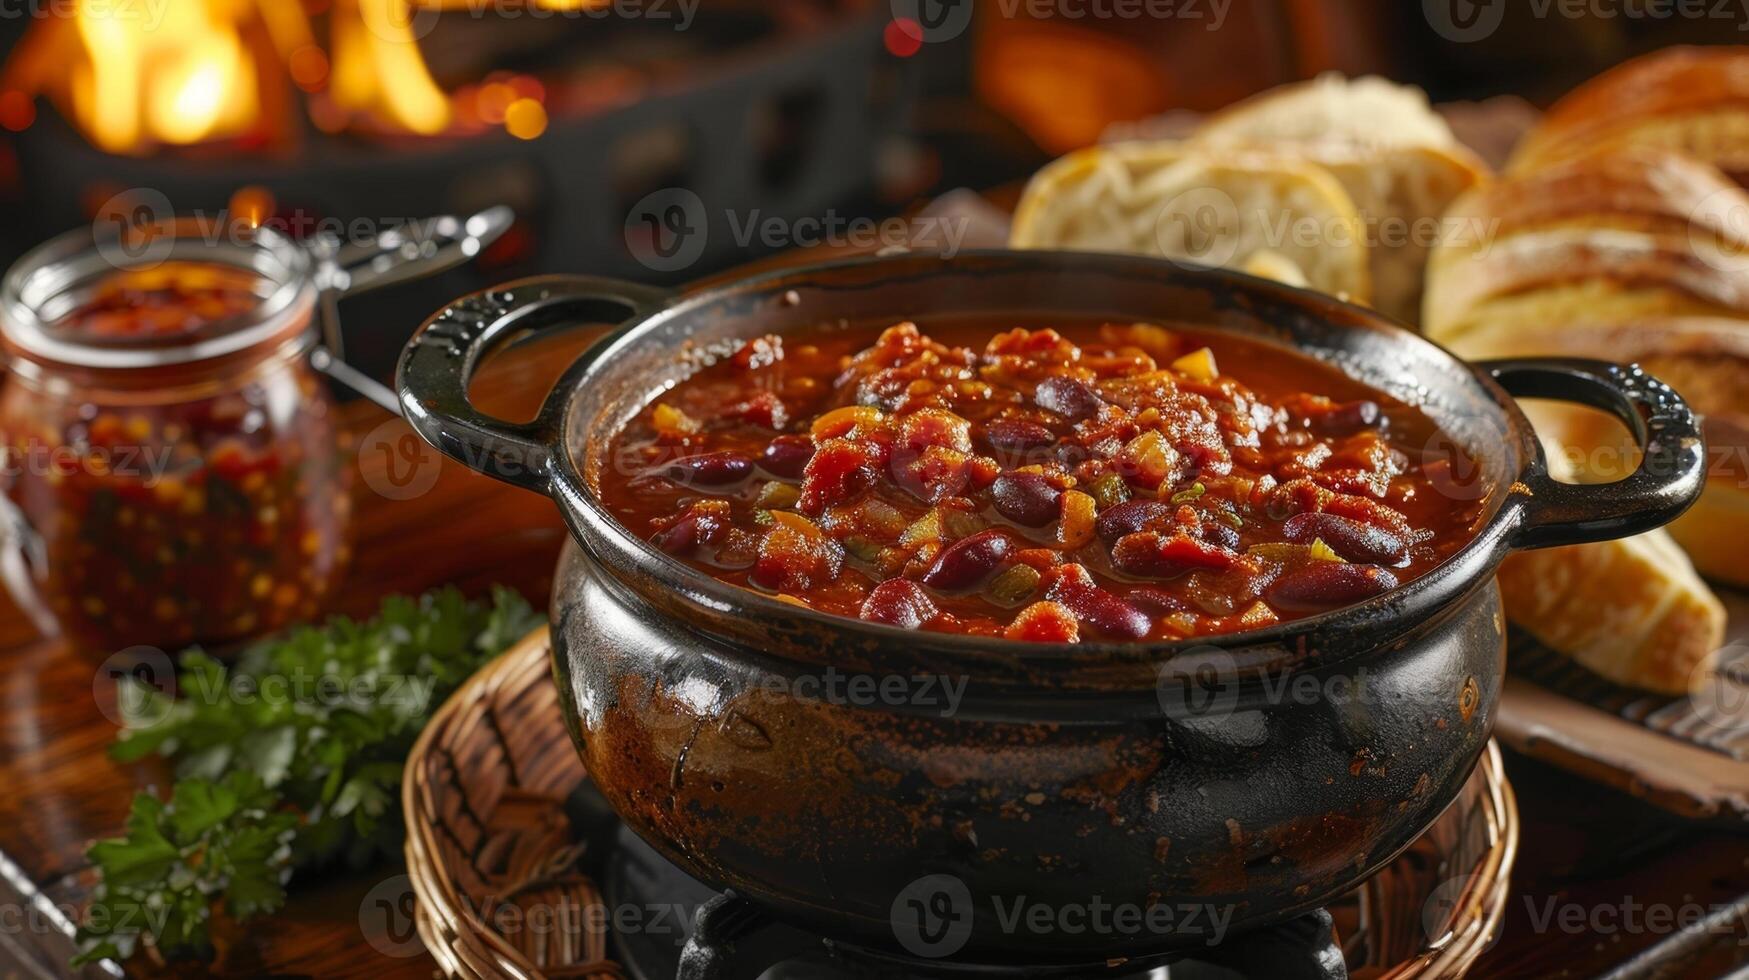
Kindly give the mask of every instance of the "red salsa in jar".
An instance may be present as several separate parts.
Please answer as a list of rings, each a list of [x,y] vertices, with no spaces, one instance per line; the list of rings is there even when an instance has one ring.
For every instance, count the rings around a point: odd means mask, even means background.
[[[256,308],[263,298],[257,294],[261,279],[247,270],[217,265],[177,261],[145,269],[120,270],[97,283],[90,297],[67,313],[58,324],[61,333],[71,339],[97,340],[126,338],[167,339],[192,334],[228,318],[240,316]]]
[[[92,277],[25,332],[8,323],[7,344],[16,357],[0,401],[0,425],[11,464],[6,471],[6,510],[28,562],[29,590],[67,636],[84,648],[105,652],[142,644],[170,648],[242,638],[313,616],[346,561],[349,500],[332,396],[308,360],[314,291],[295,281],[290,296],[248,267],[179,259],[140,269],[107,270]]]
[[[1429,570],[1468,542],[1482,514],[1475,495],[1442,493],[1451,465],[1467,465],[1424,414],[1303,355],[1219,332],[1150,324],[1019,326],[957,323],[925,332],[911,322],[878,331],[834,330],[752,340],[663,394],[616,435],[611,458],[619,476],[601,481],[605,504],[626,526],[676,558],[723,580],[823,611],[908,628],[1053,642],[1171,640],[1258,628],[1365,600]]]

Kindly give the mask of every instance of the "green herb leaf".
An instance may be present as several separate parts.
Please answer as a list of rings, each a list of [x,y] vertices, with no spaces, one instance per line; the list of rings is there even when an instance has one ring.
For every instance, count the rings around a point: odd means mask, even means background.
[[[1189,487],[1172,495],[1171,502],[1175,504],[1185,504],[1196,500],[1203,496],[1206,491],[1205,485],[1200,482],[1195,482]]]
[[[130,692],[124,703],[137,706],[111,754],[124,762],[158,754],[172,761],[177,777],[167,802],[147,793],[136,796],[122,837],[97,842],[86,852],[99,877],[80,932],[75,966],[105,958],[126,959],[145,941],[169,959],[211,955],[210,922],[216,906],[240,922],[281,908],[292,872],[340,860],[361,864],[401,853],[402,829],[397,801],[404,760],[433,710],[482,665],[543,621],[515,591],[495,588],[490,606],[470,602],[453,590],[385,600],[376,618],[361,623],[338,618],[323,626],[299,629],[248,648],[231,668],[195,649],[181,655],[177,700],[169,703],[149,688]]]

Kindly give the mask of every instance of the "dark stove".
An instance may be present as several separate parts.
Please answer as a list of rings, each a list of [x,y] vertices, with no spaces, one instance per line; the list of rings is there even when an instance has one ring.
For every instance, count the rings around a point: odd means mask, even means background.
[[[850,947],[775,921],[743,897],[714,890],[683,872],[619,822],[589,783],[583,786],[566,807],[582,840],[613,840],[612,848],[585,861],[602,884],[608,910],[640,910],[632,923],[608,921],[612,954],[631,980],[1064,980],[1096,977],[1105,980],[1345,980],[1348,974],[1329,913],[1322,908],[1272,927],[1247,931],[1205,952],[1169,957],[1150,963],[1114,962],[1054,968],[991,966],[924,960],[889,951]]]

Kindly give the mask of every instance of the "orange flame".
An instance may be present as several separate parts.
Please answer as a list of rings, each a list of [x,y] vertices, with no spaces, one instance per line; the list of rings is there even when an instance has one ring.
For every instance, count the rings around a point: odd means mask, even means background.
[[[310,109],[320,127],[331,130],[366,121],[373,127],[425,135],[498,124],[520,138],[535,138],[546,128],[546,113],[540,97],[516,99],[516,112],[498,111],[492,119],[474,118],[465,110],[475,102],[446,93],[433,79],[418,45],[419,29],[441,10],[479,10],[488,0],[334,0],[328,13],[330,46],[323,52],[302,6],[289,0],[74,0],[70,14],[36,22],[15,50],[0,78],[3,95],[46,96],[94,145],[113,153],[146,153],[161,145],[186,145],[231,138],[289,139],[286,112],[292,97],[290,82],[317,97]],[[611,0],[520,0],[546,9],[574,11],[601,7]],[[23,118],[27,126],[32,115],[8,111],[6,119]]]

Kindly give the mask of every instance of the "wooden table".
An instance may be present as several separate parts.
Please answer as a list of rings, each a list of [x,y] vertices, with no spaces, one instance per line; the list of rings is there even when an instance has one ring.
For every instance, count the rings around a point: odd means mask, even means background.
[[[0,740],[0,853],[13,867],[0,866],[0,926],[0,977],[52,976],[62,970],[70,945],[49,920],[20,910],[21,899],[33,892],[58,906],[75,906],[86,894],[84,850],[93,839],[118,834],[133,795],[140,787],[166,786],[167,769],[157,764],[118,765],[105,754],[117,731],[112,687],[95,681],[100,661],[34,634],[24,616],[2,599],[0,697],[6,715]],[[386,594],[413,594],[448,583],[479,595],[498,582],[516,588],[540,608],[548,597],[555,560],[566,532],[554,507],[537,497],[474,474],[422,444],[401,421],[362,401],[344,407],[357,461],[354,483],[356,556],[347,580],[331,604],[333,613],[368,616]],[[431,977],[434,965],[428,956],[384,956],[369,940],[393,949],[402,921],[397,910],[360,912],[367,893],[401,871],[387,866],[377,872],[296,884],[286,911],[247,933],[224,967],[235,975]],[[581,331],[507,353],[476,381],[477,402],[514,418],[518,409],[531,415],[539,397],[591,333]],[[397,454],[403,437],[420,450],[417,465],[438,470],[429,492],[394,500],[371,488],[409,482],[414,464]]]
[[[1669,935],[1644,929],[1647,908],[1690,909],[1728,904],[1749,890],[1749,836],[1684,826],[1622,795],[1590,785],[1522,757],[1508,755],[1508,768],[1522,808],[1524,832],[1504,934],[1475,974],[1484,977],[1587,977],[1600,975]],[[104,754],[116,731],[93,661],[32,633],[24,616],[9,607],[0,622],[0,703],[6,708],[0,755],[0,977],[52,976],[63,969],[70,942],[51,920],[24,910],[27,900],[76,907],[86,890],[83,852],[92,839],[117,833],[134,790],[164,783],[165,770],[153,764],[118,766]],[[348,582],[334,601],[334,612],[365,616],[388,593],[413,593],[450,582],[475,595],[496,582],[517,587],[535,603],[545,603],[564,530],[548,502],[475,475],[425,449],[422,464],[440,469],[430,491],[407,499],[390,499],[370,489],[388,477],[406,479],[405,461],[394,473],[387,469],[406,427],[362,402],[346,408],[348,429],[361,448],[356,482],[357,554]],[[385,867],[375,872],[295,882],[287,909],[241,936],[221,971],[229,975],[430,977],[434,963],[408,943],[399,868]],[[583,339],[568,335],[500,356],[476,383],[476,400],[486,409],[525,417]],[[1725,945],[1683,976],[1718,976],[1749,950],[1749,924],[1737,922]]]

